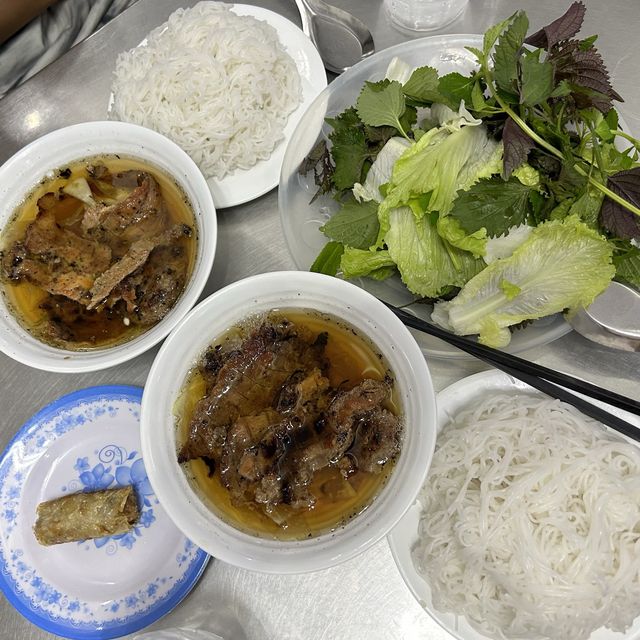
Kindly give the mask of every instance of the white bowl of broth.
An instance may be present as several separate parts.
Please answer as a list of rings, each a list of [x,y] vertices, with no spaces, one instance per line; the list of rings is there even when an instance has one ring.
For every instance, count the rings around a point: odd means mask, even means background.
[[[0,350],[12,358],[33,367],[56,372],[80,372],[104,369],[135,357],[161,341],[196,302],[210,274],[216,247],[217,229],[215,208],[205,180],[195,164],[178,146],[160,134],[136,125],[118,122],[89,122],[54,131],[24,147],[0,168],[0,289]]]
[[[386,535],[414,501],[429,467],[435,441],[435,396],[427,364],[410,331],[377,299],[358,287],[335,278],[308,272],[276,272],[246,278],[213,294],[190,312],[166,340],[152,365],[143,396],[141,416],[142,450],[156,495],[175,524],[196,544],[223,561],[252,570],[282,574],[314,571],[341,563],[358,554]]]

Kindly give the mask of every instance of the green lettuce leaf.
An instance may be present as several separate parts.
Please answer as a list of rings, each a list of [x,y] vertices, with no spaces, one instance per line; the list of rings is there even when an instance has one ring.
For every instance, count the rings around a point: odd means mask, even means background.
[[[486,229],[482,228],[470,234],[464,230],[457,219],[452,216],[440,216],[437,222],[437,229],[440,236],[455,247],[472,253],[476,258],[484,256],[486,252],[487,238],[487,234]]]
[[[457,191],[467,189],[479,179],[492,174],[497,163],[499,173],[501,162],[495,163],[496,152],[500,147],[499,143],[488,137],[484,126],[471,126],[467,124],[458,129],[450,130],[450,125],[428,131],[420,140],[406,151],[395,164],[387,197],[391,206],[406,204],[411,198],[430,192],[429,210],[447,214],[452,208]]]
[[[454,300],[437,304],[432,317],[435,321],[461,335],[479,334],[479,341],[493,347],[505,347],[510,341],[509,326],[531,319],[536,319],[568,309],[573,310],[591,303],[607,286],[615,272],[612,262],[612,248],[606,239],[583,223],[574,215],[561,221],[551,221],[536,227],[510,257],[493,262],[466,284]]]
[[[371,201],[382,202],[383,198],[380,192],[380,187],[391,180],[392,173],[394,164],[402,154],[406,151],[410,144],[406,139],[399,137],[392,137],[386,143],[369,169],[364,184],[356,183],[353,188],[353,193],[355,198],[360,201]]]
[[[418,220],[409,207],[401,207],[391,211],[389,215],[389,230],[385,238],[389,255],[397,266],[404,283],[411,292],[423,297],[437,297],[449,286],[460,287],[486,265],[482,260],[477,260],[469,253],[447,245],[440,236],[430,216],[424,216]]]
[[[340,263],[340,267],[344,278],[348,279],[367,276],[377,279],[384,279],[395,273],[395,264],[386,250],[373,251],[357,249],[349,247],[345,247]]]
[[[382,247],[389,227],[388,215],[392,209],[409,204],[417,199],[426,202],[416,215],[437,211],[441,216],[450,213],[458,191],[468,189],[479,180],[502,170],[502,145],[489,137],[484,126],[476,126],[463,114],[455,120],[447,121],[443,126],[429,130],[414,144],[407,149],[394,165],[391,180],[388,185],[385,198],[379,208],[380,231],[376,247]]]

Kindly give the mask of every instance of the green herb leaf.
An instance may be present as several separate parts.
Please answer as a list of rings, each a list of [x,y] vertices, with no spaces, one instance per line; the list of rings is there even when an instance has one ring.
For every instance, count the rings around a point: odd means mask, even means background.
[[[554,89],[554,70],[552,65],[545,61],[540,61],[541,49],[534,52],[529,52],[524,55],[521,60],[521,80],[520,95],[522,103],[529,106],[534,106],[544,102],[550,97]]]
[[[616,267],[616,277],[636,287],[640,288],[640,249],[630,244],[628,250],[621,255],[615,255],[613,259],[614,266]]]
[[[362,124],[354,107],[350,107],[334,118],[325,118],[325,120],[332,128],[335,132],[339,132]]]
[[[485,98],[480,82],[476,81],[473,86],[472,91],[472,101],[471,103],[475,111],[480,112],[487,108],[487,104]]]
[[[485,227],[489,237],[497,237],[503,235],[509,228],[523,223],[527,215],[529,194],[533,190],[514,178],[506,182],[498,177],[481,180],[466,191],[459,193],[455,201],[451,215],[458,219],[463,229],[469,233],[473,233]]]
[[[366,82],[357,100],[356,107],[358,115],[364,124],[372,126],[391,126],[396,128],[404,134],[402,127],[399,120],[405,110],[405,101],[401,83],[395,81],[384,81],[377,83]]]
[[[520,51],[523,45],[529,23],[526,14],[519,10],[514,16],[512,21],[500,36],[494,52],[494,76],[498,87],[509,93],[517,93],[516,82],[518,78],[518,62],[520,58]]]
[[[608,122],[603,118],[599,123],[595,129],[595,133],[599,139],[605,142],[609,142],[615,137],[609,126]]]
[[[483,40],[483,50],[484,56],[488,59],[492,49],[496,42],[503,32],[516,16],[514,13],[513,15],[490,28],[485,32]]]
[[[580,41],[580,48],[582,51],[586,51],[592,48],[596,41],[597,41],[598,37],[597,35],[593,35]]]
[[[598,220],[603,201],[603,194],[598,191],[588,189],[572,204],[569,210],[569,215],[577,215],[585,224],[594,229],[598,230]]]
[[[549,97],[553,98],[565,97],[571,94],[572,88],[566,80],[563,80],[557,84]]]
[[[485,57],[483,51],[475,47],[470,46],[466,46],[465,48],[476,56],[478,62],[481,66],[484,62]]]
[[[361,181],[364,163],[370,155],[364,133],[361,128],[352,127],[336,130],[329,136],[333,144],[331,151],[335,166],[333,181],[337,190],[349,189],[357,182]]]
[[[457,72],[453,72],[440,78],[438,89],[440,94],[444,97],[448,106],[455,110],[459,107],[461,100],[465,100],[465,104],[472,104],[472,93],[475,82],[474,76],[464,76]]]
[[[341,209],[333,215],[329,221],[319,229],[330,239],[358,249],[367,249],[376,242],[379,230],[379,225],[377,213],[378,203],[374,201],[362,202],[351,201],[343,205]]]
[[[433,67],[424,66],[414,70],[410,78],[403,86],[403,90],[406,95],[416,100],[429,103],[438,102],[442,102],[442,97],[438,90],[439,81],[438,72]]]
[[[340,266],[340,261],[345,248],[341,243],[335,242],[329,242],[323,248],[310,268],[310,272],[322,273],[328,275],[335,276]]]

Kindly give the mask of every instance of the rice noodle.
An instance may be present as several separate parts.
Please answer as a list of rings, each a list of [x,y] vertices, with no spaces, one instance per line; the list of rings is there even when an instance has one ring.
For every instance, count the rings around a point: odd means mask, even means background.
[[[416,568],[430,584],[435,609],[463,615],[477,631],[494,638],[550,638],[560,640],[586,640],[595,629],[604,626],[616,631],[625,631],[640,612],[640,450],[632,444],[607,433],[604,428],[559,401],[523,394],[493,396],[454,417],[438,437],[436,452],[420,500],[424,508],[419,527],[419,544],[411,551]]]
[[[301,101],[301,85],[296,65],[280,44],[275,29],[266,23],[249,16],[239,16],[231,11],[231,5],[215,2],[200,2],[192,8],[175,10],[166,23],[149,33],[147,44],[118,55],[112,91],[114,98],[112,113],[113,117],[151,128],[169,137],[189,154],[207,177],[221,178],[238,168],[246,169],[269,157],[280,140],[289,115]]]

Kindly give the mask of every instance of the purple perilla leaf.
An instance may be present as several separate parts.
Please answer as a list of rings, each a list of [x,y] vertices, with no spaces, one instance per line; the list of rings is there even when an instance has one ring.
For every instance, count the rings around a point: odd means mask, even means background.
[[[623,239],[640,238],[640,217],[612,200],[606,196],[600,214],[600,223],[603,227],[616,236]],[[640,167],[619,172],[609,177],[607,183],[609,189],[635,206],[640,208]]]
[[[508,180],[514,170],[526,162],[529,152],[535,145],[532,139],[514,122],[512,118],[507,117],[504,127],[502,137],[504,149],[503,170],[503,176],[505,180]]]
[[[536,47],[540,47],[549,50],[554,46],[560,42],[572,38],[579,32],[583,22],[586,11],[585,5],[581,2],[574,2],[569,8],[565,14],[526,39],[525,43]]]

